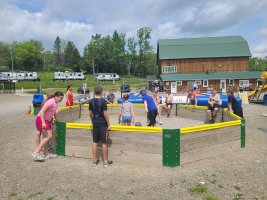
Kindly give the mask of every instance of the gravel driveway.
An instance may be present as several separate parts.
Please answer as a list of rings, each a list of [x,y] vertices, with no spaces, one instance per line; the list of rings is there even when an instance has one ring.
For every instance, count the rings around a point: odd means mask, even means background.
[[[1,171],[0,176],[0,199],[72,199],[117,199],[175,199],[179,200],[208,199],[213,196],[213,199],[244,199],[264,199],[264,191],[267,191],[266,185],[267,175],[267,134],[266,130],[267,126],[267,117],[261,116],[261,114],[267,114],[267,106],[257,105],[245,105],[244,110],[247,121],[247,145],[245,149],[239,150],[229,153],[222,152],[217,156],[184,165],[176,168],[158,167],[125,163],[115,163],[110,167],[106,169],[100,165],[95,167],[90,166],[91,160],[68,157],[63,157],[51,160],[47,160],[43,163],[34,162],[31,155],[35,146],[34,137],[35,132],[34,121],[34,117],[24,114],[31,103],[32,95],[27,96],[9,95],[0,94],[0,103],[1,107],[0,118],[0,152],[0,167]],[[205,188],[201,194],[201,187]],[[200,182],[205,185],[196,185]],[[263,131],[257,129],[261,127]]]

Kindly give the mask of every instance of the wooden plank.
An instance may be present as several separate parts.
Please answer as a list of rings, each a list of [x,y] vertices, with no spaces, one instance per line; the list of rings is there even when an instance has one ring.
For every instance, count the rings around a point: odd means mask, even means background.
[[[182,165],[188,163],[194,162],[211,157],[218,156],[221,154],[235,151],[240,150],[240,141],[232,141],[227,143],[226,143],[208,147],[206,148],[199,149],[192,151],[181,153],[181,163]]]
[[[115,165],[118,162],[123,162],[130,163],[139,164],[151,166],[158,166],[158,167],[162,166],[162,155],[160,154],[153,154],[141,152],[127,151],[123,151],[118,149],[116,150],[110,150],[109,153],[109,160],[113,160]],[[69,146],[66,150],[66,155],[69,156],[92,159],[92,151],[90,147],[85,147]],[[102,150],[98,149],[98,157],[101,161],[101,151]]]
[[[240,143],[240,131],[235,131],[233,132],[226,132],[218,134],[207,135],[202,137],[193,138],[181,141],[181,152],[185,152],[195,150],[200,150],[200,149],[218,145],[219,144],[223,144],[229,142],[238,140]]]

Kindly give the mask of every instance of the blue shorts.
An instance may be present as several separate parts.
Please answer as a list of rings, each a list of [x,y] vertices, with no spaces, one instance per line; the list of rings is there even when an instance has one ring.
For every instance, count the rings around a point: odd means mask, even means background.
[[[122,122],[131,122],[132,120],[132,116],[122,116]]]

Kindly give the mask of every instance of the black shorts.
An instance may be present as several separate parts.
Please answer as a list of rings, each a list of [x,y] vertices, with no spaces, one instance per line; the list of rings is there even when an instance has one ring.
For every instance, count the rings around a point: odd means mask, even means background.
[[[196,101],[195,103],[195,100],[190,100],[190,105],[195,105]]]
[[[212,113],[214,110],[214,108],[218,108],[219,111],[220,105],[216,103],[214,103],[213,106],[213,108],[209,103],[208,107],[208,111],[209,109]]]
[[[238,117],[244,118],[243,115],[243,110],[241,107],[240,109],[234,110],[233,111],[234,114],[240,116]]]
[[[156,122],[156,117],[158,113],[158,110],[156,109],[154,110],[152,110],[148,111],[147,116],[148,122],[148,126],[155,126]]]
[[[173,103],[166,103],[167,108],[170,104],[170,108],[172,108]]]
[[[107,127],[105,126],[93,126],[93,142],[96,143],[100,142],[101,143],[107,143],[107,138],[108,134]]]

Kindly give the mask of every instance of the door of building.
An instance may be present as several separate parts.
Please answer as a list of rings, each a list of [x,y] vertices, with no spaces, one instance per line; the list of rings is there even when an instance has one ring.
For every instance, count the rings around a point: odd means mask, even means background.
[[[171,93],[177,93],[177,82],[175,81],[176,82],[171,82]]]
[[[226,80],[224,79],[225,80],[220,80],[220,88],[222,93],[226,93]]]

